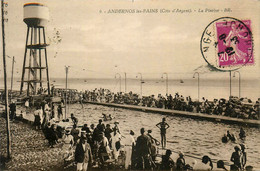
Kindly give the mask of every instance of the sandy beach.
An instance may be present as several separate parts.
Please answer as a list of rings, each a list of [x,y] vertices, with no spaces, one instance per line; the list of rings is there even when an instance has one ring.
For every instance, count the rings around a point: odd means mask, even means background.
[[[42,131],[33,129],[31,125],[24,123],[20,121],[12,121],[11,124],[11,130],[12,152],[12,160],[6,163],[5,168],[3,165],[0,170],[21,170],[19,171],[26,170],[63,170],[63,162],[61,149],[58,145],[53,148],[48,147],[48,142],[43,135]],[[0,140],[1,164],[2,166],[2,161],[6,155],[6,123],[4,118],[0,116],[0,129],[1,131],[0,136]]]

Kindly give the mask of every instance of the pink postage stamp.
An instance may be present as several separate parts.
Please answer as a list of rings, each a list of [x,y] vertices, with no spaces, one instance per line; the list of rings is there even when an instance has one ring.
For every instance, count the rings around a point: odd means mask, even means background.
[[[216,29],[218,42],[217,46],[218,58],[218,63],[219,67],[243,65],[249,65],[254,64],[253,51],[253,47],[252,38],[250,33],[251,27],[251,22],[250,20],[246,20],[240,21],[232,20],[230,21],[226,21],[216,22]]]

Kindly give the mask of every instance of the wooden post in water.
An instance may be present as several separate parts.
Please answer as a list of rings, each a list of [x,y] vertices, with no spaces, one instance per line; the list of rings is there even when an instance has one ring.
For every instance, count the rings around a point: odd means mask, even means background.
[[[7,158],[10,159],[11,157],[11,142],[10,131],[9,114],[8,96],[7,78],[6,67],[6,63],[5,46],[5,39],[4,22],[5,22],[4,15],[4,5],[8,3],[4,3],[4,0],[2,0],[1,3],[2,21],[2,37],[3,55],[3,59],[4,77],[4,81],[5,99],[5,109],[6,119],[7,137]]]

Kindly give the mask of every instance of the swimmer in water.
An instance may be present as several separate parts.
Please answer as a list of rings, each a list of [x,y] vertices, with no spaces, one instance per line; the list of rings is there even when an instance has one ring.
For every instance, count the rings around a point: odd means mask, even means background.
[[[227,136],[229,139],[230,140],[233,142],[237,141],[236,140],[236,136],[235,138],[234,134],[230,134],[229,130],[228,132],[227,130]]]
[[[107,121],[107,115],[103,113],[102,112],[103,118],[104,119],[102,120]]]
[[[109,114],[108,119],[111,120],[112,120],[112,118],[111,114]]]
[[[162,121],[163,122],[161,122],[156,125],[160,130],[161,136],[161,140],[162,148],[165,148],[166,146],[166,131],[170,126],[165,122],[166,120],[166,118],[163,118]]]
[[[219,160],[218,162],[217,160],[217,168],[224,169],[222,170],[228,171],[225,167],[223,160]]]
[[[240,139],[244,139],[246,136],[246,134],[244,130],[242,129],[244,128],[240,128],[240,132],[239,135]]]
[[[225,133],[223,137],[222,136],[222,141],[223,143],[227,143],[228,142],[228,138]]]
[[[202,162],[203,163],[206,165],[209,165],[206,167],[210,167],[210,170],[213,170],[213,164],[210,158],[206,155],[204,157],[203,155]]]

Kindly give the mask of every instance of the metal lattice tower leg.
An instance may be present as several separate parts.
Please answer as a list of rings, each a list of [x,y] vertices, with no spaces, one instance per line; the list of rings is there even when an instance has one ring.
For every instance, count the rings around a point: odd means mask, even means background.
[[[48,95],[50,95],[49,75],[48,71],[47,50],[46,48],[47,46],[44,27],[32,27],[28,26],[27,31],[26,42],[25,49],[23,66],[21,82],[20,93],[22,95],[24,83],[27,83],[27,96],[31,95],[35,95],[39,93],[42,93],[43,87],[43,82],[46,82],[47,84]],[[46,80],[43,79],[43,74],[45,70],[46,72]],[[26,80],[25,78],[25,74],[27,73],[28,75]],[[29,54],[26,52],[29,50]],[[41,53],[43,49],[44,53]],[[39,89],[41,91],[38,91],[38,87]],[[30,42],[27,41],[30,40]]]

